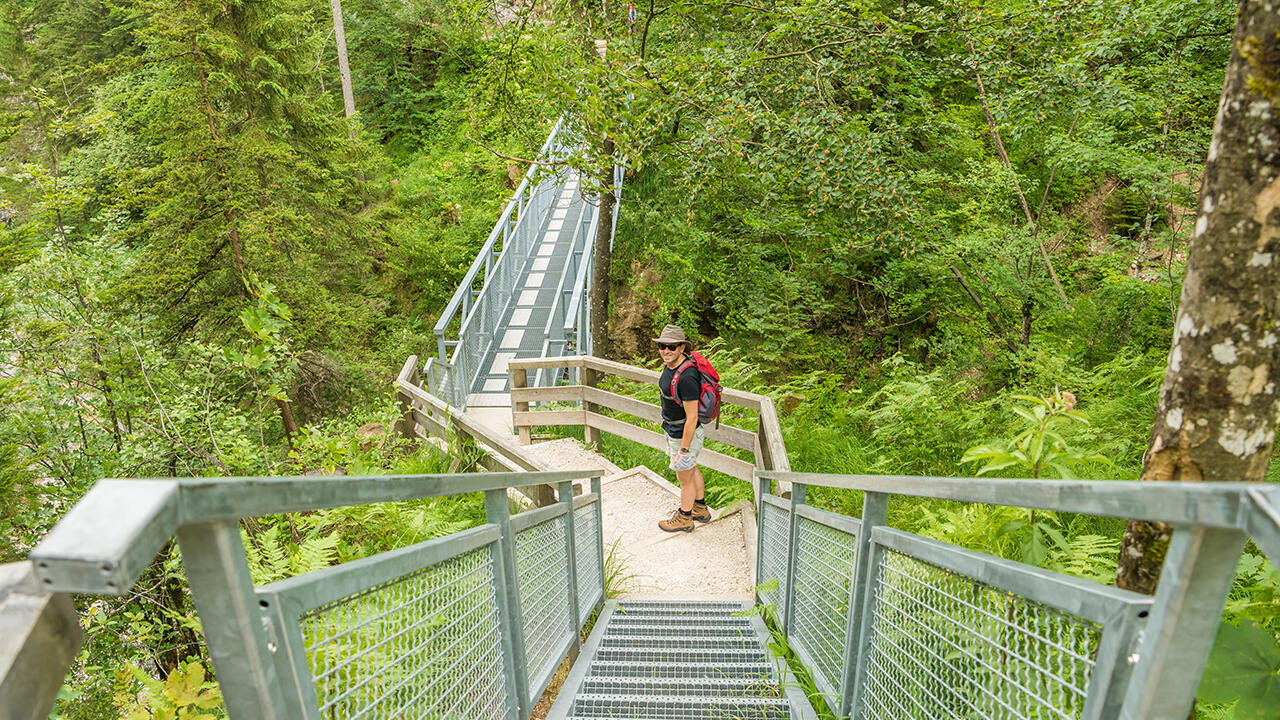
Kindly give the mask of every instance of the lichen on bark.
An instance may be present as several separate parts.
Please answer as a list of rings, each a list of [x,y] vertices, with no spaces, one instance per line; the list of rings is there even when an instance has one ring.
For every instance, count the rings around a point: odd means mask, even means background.
[[[1262,481],[1265,477],[1276,430],[1280,355],[1280,159],[1280,3],[1242,0],[1205,172],[1169,360],[1161,389],[1150,445],[1143,461],[1143,481]],[[1172,529],[1162,524],[1133,520],[1124,534],[1116,580],[1118,586],[1145,593],[1154,592]]]

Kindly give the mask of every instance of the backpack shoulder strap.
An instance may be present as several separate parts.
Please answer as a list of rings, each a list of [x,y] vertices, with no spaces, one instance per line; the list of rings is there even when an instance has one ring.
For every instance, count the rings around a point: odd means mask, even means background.
[[[691,356],[687,356],[686,361],[676,368],[672,376],[670,391],[671,396],[677,403],[681,402],[676,394],[676,390],[682,371],[691,366],[696,367],[696,363]]]

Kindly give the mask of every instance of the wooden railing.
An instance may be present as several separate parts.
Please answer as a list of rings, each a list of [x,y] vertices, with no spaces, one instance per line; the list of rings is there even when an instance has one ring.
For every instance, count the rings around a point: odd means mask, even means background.
[[[521,445],[530,443],[532,426],[582,425],[587,444],[600,444],[600,433],[606,432],[664,452],[667,448],[667,436],[600,412],[603,407],[651,423],[661,423],[661,409],[659,405],[601,389],[598,385],[603,376],[612,376],[656,386],[660,376],[659,372],[590,356],[561,357],[511,360],[509,366],[513,420]],[[726,388],[722,392],[722,404],[742,407],[757,413],[757,429],[753,431],[725,424],[704,426],[707,438],[753,453],[754,463],[720,452],[704,448],[700,457],[700,465],[752,483],[756,470],[790,471],[790,467],[774,404],[768,396]],[[541,368],[580,369],[581,384],[544,387],[528,387],[529,372]],[[530,403],[567,402],[576,403],[578,407],[531,410]],[[779,487],[779,492],[790,492],[788,487]]]
[[[486,453],[479,461],[482,467],[493,472],[549,471],[553,469],[550,465],[526,453],[506,436],[486,426],[423,389],[418,379],[418,356],[409,356],[394,384],[402,413],[396,429],[403,437],[425,441],[429,437],[447,439],[456,436],[470,438]],[[539,507],[552,504],[557,500],[550,484],[516,488]]]

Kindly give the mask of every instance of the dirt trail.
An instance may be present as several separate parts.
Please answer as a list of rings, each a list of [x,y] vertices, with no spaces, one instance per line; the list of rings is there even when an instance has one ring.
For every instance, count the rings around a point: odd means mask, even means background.
[[[616,558],[625,597],[636,599],[692,598],[750,600],[752,596],[752,578],[741,513],[720,510],[712,522],[698,525],[693,532],[665,533],[656,526],[678,507],[678,488],[643,466],[622,471],[575,439],[569,438],[532,444],[523,448],[530,454],[560,469],[603,469],[607,474],[602,480],[603,531],[606,555],[612,550]]]

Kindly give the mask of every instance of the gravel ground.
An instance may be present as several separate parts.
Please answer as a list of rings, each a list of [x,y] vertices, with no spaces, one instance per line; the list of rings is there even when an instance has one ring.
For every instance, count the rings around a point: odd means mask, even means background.
[[[525,446],[527,453],[560,469],[602,469],[607,473],[602,483],[604,540],[607,554],[615,542],[624,596],[632,599],[713,598],[752,599],[752,588],[741,517],[735,513],[706,524],[698,524],[693,532],[666,533],[657,527],[657,522],[669,516],[678,506],[678,488],[645,468],[622,471],[573,437]]]

